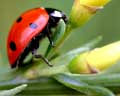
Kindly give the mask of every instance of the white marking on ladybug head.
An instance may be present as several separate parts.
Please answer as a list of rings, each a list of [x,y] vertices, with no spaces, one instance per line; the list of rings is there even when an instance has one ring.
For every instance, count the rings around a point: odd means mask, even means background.
[[[51,13],[52,16],[57,17],[62,17],[62,16],[61,12],[57,11],[53,11],[55,12]]]
[[[40,7],[42,9],[46,9],[44,7]]]

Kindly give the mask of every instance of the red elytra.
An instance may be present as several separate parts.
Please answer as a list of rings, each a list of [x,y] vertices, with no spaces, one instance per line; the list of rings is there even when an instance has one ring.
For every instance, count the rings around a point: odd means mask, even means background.
[[[13,25],[8,36],[7,45],[8,58],[11,65],[12,66],[19,56],[24,50],[32,38],[42,31],[48,22],[49,18],[49,16],[45,9],[43,8],[35,8],[37,9],[30,10],[22,14],[20,18],[18,18],[18,19]],[[31,25],[33,21],[36,25],[36,26],[33,25],[33,28],[30,27],[30,23]],[[12,49],[11,51],[10,44],[13,43],[11,46],[13,47],[13,51]],[[34,27],[38,27],[35,30]],[[18,46],[17,47],[17,48],[14,47]],[[22,22],[19,22],[20,21]]]

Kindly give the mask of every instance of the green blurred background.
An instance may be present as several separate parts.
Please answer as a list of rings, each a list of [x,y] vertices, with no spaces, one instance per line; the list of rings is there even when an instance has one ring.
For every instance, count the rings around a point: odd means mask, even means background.
[[[120,0],[112,0],[103,10],[99,12],[85,25],[81,28],[74,30],[75,32],[72,33],[70,37],[65,43],[65,44],[61,50],[63,52],[67,51],[71,49],[75,48],[99,35],[101,35],[103,36],[103,40],[102,41],[98,46],[99,46],[115,41],[120,39],[120,4]],[[2,61],[5,65],[6,64],[8,63],[7,59],[6,48],[6,41],[9,30],[12,24],[21,13],[29,9],[36,7],[41,7],[39,6],[47,7],[51,7],[59,9],[63,11],[64,11],[68,16],[73,2],[73,0],[0,0],[0,57]],[[45,45],[49,42],[47,40],[41,45],[43,45],[40,51],[44,51],[47,45]]]

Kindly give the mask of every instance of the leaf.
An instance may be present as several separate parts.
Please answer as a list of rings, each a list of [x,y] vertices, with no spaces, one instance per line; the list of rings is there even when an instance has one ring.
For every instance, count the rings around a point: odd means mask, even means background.
[[[118,63],[112,65],[112,66],[101,73],[102,74],[107,74],[120,73],[120,61],[116,62]]]
[[[7,90],[0,91],[0,96],[13,96],[25,89],[27,86],[27,84],[22,84],[24,85],[21,85],[15,88]]]
[[[59,41],[63,36],[65,32],[66,26],[66,25],[63,19],[62,18],[59,22],[53,37],[52,38],[54,43],[57,44],[58,41],[59,43]]]
[[[115,96],[111,91],[106,88],[98,86],[92,85],[88,85],[87,83],[80,80],[79,81],[74,78],[71,78],[70,76],[62,74],[57,74],[53,76],[56,80],[68,87],[76,90],[85,94],[89,96]]]
[[[69,76],[71,76],[69,77],[76,79],[74,80],[82,81],[91,85],[94,85],[106,87],[116,87],[120,86],[120,74],[85,74],[87,75],[81,74],[63,74]]]
[[[61,39],[64,35],[66,26],[65,22],[61,19],[59,22],[55,32],[54,33],[53,37],[52,35],[52,40],[56,47],[57,44]],[[51,47],[50,43],[45,54],[46,58],[51,50],[52,46]]]
[[[14,80],[2,83],[4,82],[1,82],[0,85],[0,89],[6,89],[11,88],[15,86],[17,86],[24,83],[28,85],[28,87],[23,90],[23,91],[16,95],[19,96],[19,95],[22,96],[37,96],[41,95],[44,96],[48,96],[52,95],[51,96],[55,95],[59,96],[57,95],[61,95],[64,96],[62,95],[66,94],[66,96],[70,96],[72,94],[76,95],[80,94],[80,93],[71,89],[66,87],[63,85],[59,83],[55,80],[52,78],[44,77],[42,77],[37,79],[31,80],[20,80],[14,81]]]

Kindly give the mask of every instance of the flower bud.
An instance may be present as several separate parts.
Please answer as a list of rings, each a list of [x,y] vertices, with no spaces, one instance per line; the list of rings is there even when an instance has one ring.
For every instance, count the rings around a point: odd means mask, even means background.
[[[95,48],[95,49],[88,52],[83,53],[73,59],[69,65],[69,68],[71,72],[76,73],[96,73],[104,70],[108,68],[120,60],[120,41],[118,41],[113,43],[112,43],[100,48]]]
[[[83,25],[85,23],[99,10],[103,8],[103,6],[107,4],[110,0],[74,0],[74,3],[71,11],[70,18],[70,24],[71,24],[73,28],[79,27]]]
[[[94,6],[101,7],[101,6],[105,6],[110,0],[80,0],[80,3],[84,5]]]

